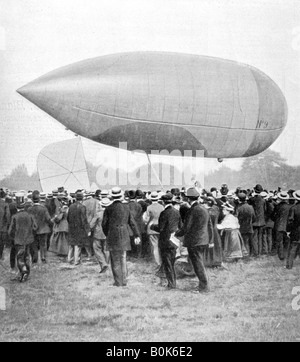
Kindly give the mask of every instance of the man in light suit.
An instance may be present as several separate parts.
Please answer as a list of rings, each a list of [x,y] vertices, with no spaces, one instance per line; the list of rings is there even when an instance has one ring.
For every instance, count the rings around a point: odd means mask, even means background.
[[[213,246],[213,240],[211,236],[214,234],[212,225],[208,211],[201,205],[198,202],[200,195],[198,191],[194,188],[189,188],[186,194],[191,207],[187,212],[184,223],[183,228],[175,234],[178,236],[184,236],[184,246],[188,248],[188,253],[196,274],[199,280],[199,288],[193,292],[207,292],[210,290],[208,277],[203,260],[204,253],[209,245]]]
[[[110,195],[114,202],[105,209],[103,217],[102,226],[103,231],[106,236],[107,247],[110,253],[112,270],[115,282],[114,286],[127,286],[127,263],[126,261],[127,251],[131,250],[130,235],[129,230],[131,229],[136,240],[136,244],[140,242],[140,233],[136,223],[129,209],[128,204],[122,203],[123,193],[119,187],[114,187],[111,191]]]
[[[155,231],[150,228],[152,224],[158,224],[158,220],[161,213],[164,209],[162,205],[158,203],[159,197],[158,193],[155,191],[151,193],[150,198],[152,202],[151,205],[148,206],[146,211],[144,215],[144,219],[147,224],[147,231],[152,251],[152,255],[157,265],[160,266],[161,264],[161,258],[159,249],[158,245],[159,237],[159,233]]]

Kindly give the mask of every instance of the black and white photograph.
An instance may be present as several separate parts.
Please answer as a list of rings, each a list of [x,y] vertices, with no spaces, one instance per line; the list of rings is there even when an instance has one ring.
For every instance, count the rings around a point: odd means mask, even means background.
[[[196,357],[200,342],[300,342],[300,121],[300,2],[295,0],[65,0],[0,0],[0,342],[102,342],[99,358],[134,358]]]

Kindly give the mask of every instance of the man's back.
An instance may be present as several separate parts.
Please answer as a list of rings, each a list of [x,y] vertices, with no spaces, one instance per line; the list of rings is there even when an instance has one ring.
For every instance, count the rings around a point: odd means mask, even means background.
[[[265,213],[266,209],[265,205],[265,201],[260,195],[256,195],[249,200],[249,204],[253,206],[256,218],[255,222],[254,222],[253,226],[258,227],[265,226]]]
[[[181,228],[182,224],[180,214],[178,210],[177,210],[172,206],[167,206],[161,213],[159,217],[158,226],[159,227],[155,229],[160,233],[159,240],[159,244],[160,248],[168,248],[173,246],[170,242],[170,240],[171,234],[176,232],[177,230]]]
[[[10,215],[9,206],[4,200],[0,199],[0,232],[7,232],[10,221]]]
[[[30,214],[26,211],[19,211],[18,213],[13,216],[9,232],[14,239],[14,243],[17,245],[26,245],[31,244],[34,240],[34,236],[33,231],[37,229],[37,225],[35,220],[32,214]]]
[[[242,234],[253,233],[253,223],[255,222],[256,218],[254,210],[252,206],[245,202],[246,203],[239,204],[237,208],[237,216],[239,221],[240,227],[240,231]]]
[[[87,219],[89,223],[90,223],[92,219],[93,219],[96,214],[97,210],[97,207],[99,203],[100,202],[96,199],[91,197],[83,201],[83,205],[86,207]]]
[[[107,236],[107,245],[109,249],[115,251],[119,250],[122,251],[131,250],[129,228],[131,228],[135,236],[140,236],[140,233],[135,221],[130,211],[128,204],[125,204],[118,200],[116,200],[109,206],[105,209],[103,217],[102,226],[104,234]]]
[[[184,229],[184,245],[187,247],[192,247],[202,245],[207,245],[209,242],[209,237],[208,226],[210,218],[208,211],[203,207],[195,202],[187,212],[186,216],[183,231]]]
[[[46,207],[37,203],[32,205],[32,206],[28,208],[28,212],[33,215],[36,221],[37,225],[37,229],[36,234],[43,234],[50,233],[51,231],[49,224],[51,224],[51,219],[48,211]]]

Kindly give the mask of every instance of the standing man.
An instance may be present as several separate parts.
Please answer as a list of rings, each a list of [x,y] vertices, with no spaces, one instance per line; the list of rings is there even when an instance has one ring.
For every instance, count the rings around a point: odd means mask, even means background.
[[[83,204],[86,208],[87,220],[89,224],[90,224],[92,220],[96,215],[99,204],[99,201],[95,198],[93,197],[91,192],[86,193],[86,198],[83,202]],[[93,231],[91,231],[91,234],[88,239],[88,243],[85,247],[89,260],[92,256],[93,252]]]
[[[123,193],[119,187],[115,187],[111,189],[110,195],[114,202],[106,208],[103,216],[102,227],[103,231],[106,236],[107,247],[110,252],[111,262],[111,266],[115,282],[113,286],[127,286],[127,266],[126,257],[127,251],[131,250],[129,229],[130,227],[136,239],[136,243],[140,243],[140,233],[132,215],[129,209],[128,204],[122,203]]]
[[[2,188],[0,191],[0,261],[3,257],[3,254],[4,248],[7,242],[8,236],[8,230],[10,223],[10,214],[9,207],[8,203],[5,202],[6,193]]]
[[[300,190],[293,192],[293,197],[296,201],[296,205],[295,203],[291,208],[289,212],[290,237],[290,245],[287,260],[286,268],[288,269],[292,269],[294,261],[297,255],[300,255]]]
[[[184,236],[184,246],[188,248],[188,253],[196,274],[199,280],[199,288],[194,291],[197,292],[209,292],[209,282],[207,273],[204,264],[204,253],[208,246],[213,247],[213,238],[208,235],[213,236],[213,228],[208,211],[201,205],[198,202],[200,195],[198,191],[194,188],[189,188],[186,195],[191,206],[186,215],[183,227],[180,231],[175,234],[178,236]]]
[[[129,200],[128,205],[130,211],[132,215],[139,230],[139,235],[143,236],[142,235],[142,230],[144,222],[143,221],[143,212],[141,204],[136,201],[136,191],[134,190],[129,190],[128,193]],[[132,230],[130,230],[131,247],[131,251],[130,254],[134,257],[140,257],[141,255],[141,245],[136,245],[134,240],[136,239]]]
[[[282,191],[277,194],[279,203],[275,206],[274,211],[272,215],[272,219],[274,222],[275,237],[276,243],[277,253],[280,260],[283,261],[285,258],[284,252],[284,248],[287,243],[288,239],[287,232],[287,226],[289,215],[289,213],[291,206],[288,202],[289,200],[289,196],[287,192]]]
[[[163,266],[168,283],[167,288],[170,289],[176,289],[176,277],[174,263],[175,265],[176,250],[178,246],[172,242],[172,238],[174,237],[176,232],[182,227],[182,223],[179,211],[174,208],[172,204],[173,200],[173,194],[169,193],[164,194],[161,198],[164,204],[164,209],[161,213],[158,220],[158,225],[152,225],[150,229],[159,232],[159,248],[161,256]]]
[[[53,224],[47,208],[39,203],[40,199],[40,195],[39,191],[35,190],[32,194],[33,205],[28,208],[28,212],[33,215],[36,221],[37,225],[37,229],[35,233],[35,238],[34,243],[31,244],[31,248],[32,262],[37,264],[38,260],[38,250],[40,250],[40,255],[42,263],[46,263],[47,245],[48,236],[51,231],[51,227]]]
[[[38,227],[34,218],[32,214],[24,210],[25,203],[23,199],[23,202],[17,205],[18,212],[12,217],[12,221],[9,230],[9,234],[14,240],[14,246],[16,251],[17,259],[17,264],[20,274],[19,282],[24,282],[27,280],[30,273],[30,254],[29,249],[30,245],[34,242],[34,231],[36,231]]]
[[[147,231],[152,251],[152,255],[158,267],[160,267],[161,263],[161,258],[159,249],[158,245],[159,239],[159,233],[153,230],[151,230],[151,225],[154,224],[158,224],[159,217],[164,208],[161,204],[158,203],[159,197],[158,193],[155,191],[151,193],[150,198],[152,203],[148,206],[146,211],[144,215],[144,219],[147,224]]]
[[[247,203],[247,195],[244,193],[238,193],[239,203],[236,210],[236,215],[239,221],[240,227],[240,232],[242,236],[244,243],[245,246],[249,255],[250,255],[250,253],[253,248],[252,241],[253,243],[253,223],[255,222],[256,218],[254,210],[252,206]]]
[[[264,191],[261,185],[257,184],[254,188],[254,193],[253,197],[249,200],[249,204],[253,206],[256,215],[256,219],[253,225],[254,230],[253,239],[253,256],[257,257],[262,254],[263,236],[264,229],[266,224],[265,221],[265,214],[266,208],[265,201],[260,194]]]
[[[88,244],[88,234],[90,230],[89,224],[87,218],[86,208],[83,204],[83,192],[77,190],[76,195],[76,202],[70,205],[68,213],[67,219],[69,226],[69,246],[68,261],[70,264],[74,260],[75,267],[81,263],[81,253],[82,247]]]

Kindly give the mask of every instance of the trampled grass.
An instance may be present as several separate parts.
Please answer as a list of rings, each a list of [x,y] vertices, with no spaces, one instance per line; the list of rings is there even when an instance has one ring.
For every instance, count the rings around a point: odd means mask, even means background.
[[[47,265],[40,265],[32,270],[31,276],[27,283],[22,284],[11,280],[7,256],[0,266],[0,285],[6,289],[6,311],[0,311],[0,341],[94,341],[111,342],[138,341],[159,342],[236,341],[300,341],[300,311],[293,310],[292,305],[292,289],[296,286],[300,286],[300,260],[296,260],[294,268],[286,271],[284,264],[275,257],[269,257],[227,265],[228,270],[208,269],[212,290],[209,294],[195,294],[190,291],[197,286],[197,278],[186,278],[178,280],[178,290],[168,292],[164,287],[159,285],[159,280],[154,274],[154,264],[145,260],[129,260],[129,279],[127,287],[114,287],[111,271],[104,275],[98,274],[99,268],[96,263],[85,263],[75,269],[68,269],[57,257],[51,256]]]

